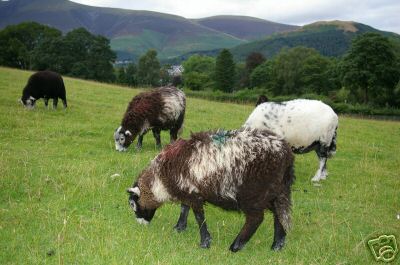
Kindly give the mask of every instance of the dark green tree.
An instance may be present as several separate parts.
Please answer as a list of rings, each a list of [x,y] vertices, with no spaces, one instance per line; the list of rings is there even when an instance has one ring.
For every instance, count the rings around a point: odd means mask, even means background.
[[[157,51],[153,49],[149,49],[146,54],[142,56],[139,60],[138,67],[138,83],[141,85],[148,86],[152,86],[154,87],[159,85],[160,83],[160,65],[159,61],[157,57]]]
[[[0,65],[2,65],[24,69],[32,69],[31,60],[33,50],[41,44],[49,39],[60,37],[62,33],[58,30],[35,22],[25,22],[15,25],[10,25],[0,31]]]
[[[255,68],[252,72],[250,76],[250,86],[253,88],[257,87],[258,88],[266,88],[268,89],[274,86],[273,81],[274,83],[273,66],[273,61],[265,61],[265,62]]]
[[[90,79],[99,81],[112,82],[115,78],[112,62],[116,59],[116,55],[110,48],[109,40],[102,36],[98,35],[93,35],[84,28],[78,28],[68,33],[63,37],[59,37],[46,40],[36,47],[33,52],[32,61],[34,68],[39,70],[48,69],[64,74],[86,79]]]
[[[129,86],[134,87],[138,85],[137,78],[137,68],[136,64],[130,62],[126,68],[126,84]]]
[[[273,93],[276,95],[287,95],[292,94],[299,95],[310,92],[319,93],[325,89],[327,76],[326,75],[329,64],[329,60],[321,55],[314,49],[301,46],[289,49],[283,49],[276,57],[273,63]]]
[[[224,91],[229,93],[233,91],[234,84],[235,80],[235,64],[233,60],[233,56],[232,55],[228,49],[223,49],[219,54],[216,60],[215,73],[215,89]]]
[[[195,90],[203,90],[207,88],[210,88],[214,86],[213,79],[215,68],[215,59],[207,56],[193,55],[186,60],[183,64],[183,68],[184,70],[182,75],[184,86],[190,89]]]
[[[351,47],[349,51],[344,58],[342,72],[343,80],[343,84],[350,89],[351,93],[357,98],[359,102],[370,103],[376,105],[396,105],[395,87],[399,79],[400,74],[393,46],[387,37],[381,35],[376,33],[366,33],[353,40]]]
[[[126,85],[127,83],[127,81],[126,68],[123,66],[116,68],[117,73],[117,77],[116,82],[120,84]]]

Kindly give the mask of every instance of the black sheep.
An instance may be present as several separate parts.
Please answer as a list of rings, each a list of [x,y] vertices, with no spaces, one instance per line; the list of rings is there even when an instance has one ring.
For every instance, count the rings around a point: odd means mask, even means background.
[[[53,99],[53,108],[57,108],[58,98],[61,98],[65,109],[67,106],[66,93],[64,83],[62,78],[60,74],[50,71],[40,71],[33,74],[29,79],[27,84],[23,90],[22,96],[20,100],[22,104],[28,108],[33,108],[35,105],[37,99],[44,98],[45,106],[48,107],[48,101],[50,98]]]

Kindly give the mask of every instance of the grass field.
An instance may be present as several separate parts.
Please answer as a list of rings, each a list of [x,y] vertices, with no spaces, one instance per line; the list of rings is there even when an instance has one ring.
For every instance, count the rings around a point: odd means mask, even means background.
[[[130,99],[140,91],[110,85],[65,78],[69,107],[65,112],[60,105],[57,111],[45,110],[43,101],[38,102],[37,108],[30,112],[16,103],[30,73],[0,67],[0,264],[255,264],[376,264],[366,244],[368,240],[383,234],[394,234],[400,246],[400,221],[397,217],[400,212],[400,123],[340,117],[338,133],[338,149],[335,158],[328,162],[329,178],[318,187],[309,182],[318,165],[315,154],[296,156],[296,182],[293,188],[293,228],[288,234],[286,247],[279,254],[271,251],[273,227],[271,214],[266,212],[264,222],[243,250],[232,255],[227,249],[244,223],[244,215],[232,212],[227,212],[209,205],[205,208],[208,225],[213,241],[210,249],[205,250],[198,247],[200,239],[194,216],[190,214],[187,232],[178,233],[173,230],[180,209],[179,205],[168,204],[159,209],[150,226],[141,226],[134,219],[127,201],[126,188],[130,186],[138,174],[158,152],[151,133],[144,138],[143,150],[139,152],[132,148],[126,153],[115,152],[112,134],[119,123]],[[190,133],[218,127],[230,129],[240,127],[254,106],[211,102],[204,100],[188,98],[184,133],[182,137],[187,138]],[[163,145],[170,139],[167,133],[162,133]],[[121,176],[112,178],[115,173]]]

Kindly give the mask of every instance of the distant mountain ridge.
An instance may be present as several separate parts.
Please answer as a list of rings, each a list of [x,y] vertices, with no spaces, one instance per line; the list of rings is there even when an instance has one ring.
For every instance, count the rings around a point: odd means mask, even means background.
[[[350,21],[320,21],[309,24],[290,32],[273,34],[263,39],[248,43],[242,44],[232,48],[231,51],[237,60],[242,60],[250,53],[255,51],[263,54],[269,58],[275,55],[284,47],[291,48],[297,46],[303,46],[313,48],[317,50],[324,56],[338,57],[346,53],[350,46],[353,39],[359,35],[370,32],[379,33],[388,37],[394,41],[400,43],[400,35],[395,33],[382,31],[361,23]]]
[[[212,50],[220,48],[230,48],[248,41],[274,33],[298,28],[297,27],[249,17],[233,16],[223,16],[192,20],[179,16],[149,11],[142,11],[88,6],[65,0],[11,0],[7,1],[0,1],[0,29],[12,24],[28,21],[34,21],[54,27],[66,32],[79,27],[83,27],[93,33],[103,35],[111,39],[111,48],[118,53],[120,59],[129,58],[136,59],[150,48],[157,49],[160,59],[172,58],[179,55],[199,50]],[[238,28],[239,24],[242,30]]]
[[[266,58],[270,58],[277,54],[283,48],[290,48],[298,46],[303,46],[316,49],[324,56],[337,57],[344,55],[350,47],[352,40],[359,35],[370,32],[378,33],[388,37],[395,45],[400,55],[400,35],[391,32],[381,31],[367,25],[351,21],[320,21],[309,24],[289,32],[277,33],[271,35],[263,39],[241,44],[230,49],[236,61],[244,61],[249,54],[253,52],[258,52],[263,54]],[[210,50],[197,52],[191,52],[180,56],[170,61],[170,63],[178,63],[186,59],[195,53],[210,56],[217,56],[221,49]]]
[[[252,52],[261,52],[268,58],[275,55],[284,47],[304,46],[314,48],[326,56],[341,56],[349,49],[352,40],[357,36],[367,32],[377,32],[389,37],[393,41],[400,43],[400,36],[394,33],[382,31],[360,23],[349,21],[320,21],[301,27],[282,24],[247,16],[218,16],[196,19],[189,19],[179,16],[149,11],[142,11],[88,6],[65,0],[10,0],[0,2],[0,29],[12,24],[16,24],[25,21],[34,21],[54,27],[66,32],[79,27],[83,27],[93,33],[104,35],[110,39],[112,49],[116,51],[119,59],[131,59],[136,60],[150,48],[157,49],[160,59],[164,62],[178,63],[195,53],[215,56],[223,48],[229,48],[233,54],[236,60],[243,60]]]

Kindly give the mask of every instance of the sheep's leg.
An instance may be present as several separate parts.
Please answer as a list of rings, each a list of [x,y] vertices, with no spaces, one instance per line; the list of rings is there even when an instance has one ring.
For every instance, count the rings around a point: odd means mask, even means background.
[[[48,108],[48,103],[49,99],[48,98],[44,98],[45,107]]]
[[[54,98],[53,101],[53,109],[56,109],[57,107],[58,102],[58,98]]]
[[[140,134],[138,138],[138,140],[136,148],[139,150],[143,147],[142,146],[143,138],[144,134]]]
[[[211,243],[211,238],[212,240],[210,233],[208,232],[207,225],[205,220],[203,207],[201,206],[202,207],[197,207],[193,208],[193,211],[195,215],[195,218],[199,226],[201,240],[200,245],[200,247],[205,248],[209,248]]]
[[[179,218],[177,224],[173,227],[179,232],[181,232],[185,230],[187,226],[187,220],[190,208],[190,207],[184,204],[181,204],[181,210]]]
[[[157,148],[161,148],[161,143],[160,134],[161,130],[159,129],[153,128],[152,130],[154,138],[155,138],[156,142],[156,146]]]
[[[325,146],[321,145],[320,146],[320,147],[316,149],[316,152],[319,159],[319,168],[316,173],[314,177],[313,176],[312,181],[317,181],[326,179],[326,178],[328,174],[326,168],[327,159],[328,155],[327,149]]]
[[[256,211],[258,212],[246,213],[246,221],[243,227],[240,232],[231,245],[229,249],[233,252],[236,252],[243,248],[245,245],[256,231],[261,223],[262,223],[264,216],[264,212],[262,211]]]
[[[67,101],[65,97],[63,98],[62,99],[62,100],[64,108],[67,108]]]
[[[170,130],[170,143],[172,143],[177,140],[178,136],[177,137],[178,133],[178,129],[174,128]]]
[[[274,218],[274,239],[271,249],[275,251],[278,251],[282,249],[285,243],[285,241],[286,233],[284,228],[279,219],[278,214],[275,210],[273,210]]]

